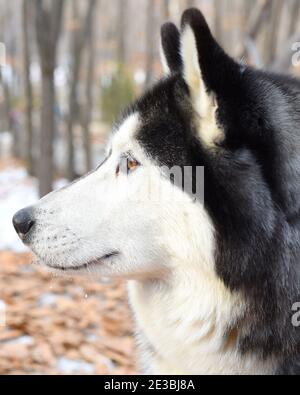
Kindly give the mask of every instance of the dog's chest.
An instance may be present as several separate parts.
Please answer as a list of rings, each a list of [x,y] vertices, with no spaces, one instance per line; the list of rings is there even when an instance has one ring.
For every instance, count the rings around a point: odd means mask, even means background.
[[[227,311],[225,307],[223,314],[213,309],[209,311],[197,301],[193,303],[181,295],[169,294],[156,288],[152,289],[136,283],[131,283],[129,287],[130,302],[135,315],[137,326],[137,336],[142,366],[146,373],[157,374],[265,374],[272,373],[273,367],[272,363],[260,362],[253,356],[241,357],[237,348],[237,338],[234,331],[224,338]]]

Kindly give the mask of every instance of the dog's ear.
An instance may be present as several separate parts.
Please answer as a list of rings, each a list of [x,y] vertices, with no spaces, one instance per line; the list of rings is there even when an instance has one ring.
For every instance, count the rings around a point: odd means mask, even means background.
[[[181,31],[181,47],[182,67],[183,77],[189,89],[194,108],[199,115],[202,121],[202,129],[206,131],[206,135],[201,136],[204,141],[209,145],[213,145],[215,140],[219,138],[220,132],[217,126],[216,115],[215,117],[217,107],[215,98],[229,90],[231,93],[234,88],[234,77],[239,74],[240,67],[233,59],[228,56],[215,40],[203,15],[199,10],[191,8],[186,11],[182,16]]]
[[[181,26],[181,53],[186,81],[190,87],[190,81],[201,78],[204,82],[208,91],[212,91],[218,94],[222,94],[222,88],[224,91],[224,86],[229,86],[240,74],[240,65],[229,56],[225,52],[215,40],[203,15],[198,9],[191,8],[185,11],[182,17]]]
[[[180,33],[177,27],[172,23],[167,23],[162,26],[161,31],[161,61],[163,68],[165,74],[167,75],[172,73],[182,71],[182,60],[180,54]]]

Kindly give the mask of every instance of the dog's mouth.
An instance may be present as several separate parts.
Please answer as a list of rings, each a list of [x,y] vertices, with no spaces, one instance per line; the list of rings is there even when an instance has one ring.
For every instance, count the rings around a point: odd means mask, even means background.
[[[91,267],[97,265],[102,264],[109,259],[119,255],[119,251],[114,251],[101,257],[101,258],[93,260],[87,263],[77,266],[63,266],[51,265],[47,265],[47,267],[54,270],[66,272],[66,271],[70,271],[74,272],[78,271],[87,270]]]

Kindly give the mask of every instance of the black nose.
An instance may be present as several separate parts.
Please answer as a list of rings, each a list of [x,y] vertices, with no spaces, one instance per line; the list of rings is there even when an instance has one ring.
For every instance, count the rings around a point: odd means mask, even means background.
[[[26,236],[32,228],[35,222],[33,217],[33,213],[31,208],[25,208],[16,213],[13,218],[13,224],[15,229],[18,234],[22,237]]]

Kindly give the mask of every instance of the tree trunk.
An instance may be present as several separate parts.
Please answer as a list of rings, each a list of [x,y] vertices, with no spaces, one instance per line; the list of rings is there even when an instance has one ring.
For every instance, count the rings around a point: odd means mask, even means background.
[[[91,44],[92,39],[90,39],[89,48],[88,72],[86,86],[86,107],[84,111],[82,127],[83,127],[83,136],[85,159],[85,167],[87,173],[92,169],[93,164],[92,161],[92,154],[90,126],[92,118],[93,108],[93,89],[92,87],[94,79],[94,47],[92,43]]]
[[[294,0],[292,4],[291,11],[290,10],[291,18],[289,30],[288,39],[297,32],[297,27],[299,27],[300,8],[300,0]]]
[[[56,63],[56,57],[58,40],[60,35],[63,10],[64,0],[56,0],[51,2],[40,0],[35,0],[36,22],[36,37],[38,45],[42,77],[42,97],[41,120],[40,151],[38,175],[39,181],[39,191],[41,197],[51,192],[54,173],[53,150],[53,144],[56,128],[55,115],[54,111],[55,105],[55,96],[54,75]]]
[[[40,157],[38,173],[39,183],[39,191],[41,198],[50,192],[51,192],[54,173],[53,154],[53,143],[55,132],[55,121],[53,109],[54,109],[55,98],[54,77],[54,68],[49,68],[42,73],[42,100],[41,123],[40,153]]]
[[[186,9],[189,8],[195,7],[195,1],[193,0],[185,0],[185,7]]]
[[[26,130],[26,155],[27,170],[30,175],[33,175],[34,171],[33,154],[33,135],[32,112],[33,103],[32,94],[32,88],[30,76],[30,51],[29,42],[30,44],[29,29],[30,24],[29,17],[29,6],[32,4],[30,0],[23,0],[22,14],[23,34],[23,50],[24,72],[24,81],[25,103]]]
[[[128,4],[128,0],[118,0],[118,12],[117,33],[117,60],[119,65],[123,65],[126,61],[126,36],[125,32],[126,30],[127,12]]]
[[[78,115],[78,110],[79,106],[78,101],[78,85],[82,60],[82,52],[90,32],[93,14],[96,3],[96,0],[90,0],[88,4],[87,12],[85,17],[78,29],[73,32],[72,41],[72,59],[71,84],[69,98],[69,110],[67,130],[68,142],[68,179],[71,181],[75,179],[77,175],[75,168],[75,158],[74,135],[74,127],[75,119]],[[75,20],[79,21],[79,15],[76,1],[73,0],[73,16]]]
[[[151,84],[153,75],[153,65],[155,56],[154,37],[154,29],[155,9],[155,5],[153,0],[147,0],[147,10],[146,15],[147,19],[146,24],[146,66],[145,89],[149,88]]]
[[[221,45],[222,43],[222,23],[224,15],[223,14],[223,0],[214,0],[214,6],[215,26],[215,36],[217,40]]]
[[[272,4],[273,0],[260,0],[254,7],[249,19],[245,33],[245,40],[246,42],[245,47],[239,57],[243,58],[248,56],[247,41],[255,43],[260,33],[265,25],[265,22],[269,20],[271,16]]]
[[[4,102],[4,122],[4,126],[3,126],[6,131],[11,131],[12,133],[11,110],[11,105],[10,92],[9,88],[4,80],[2,71],[0,69],[0,80],[2,87]]]
[[[67,172],[67,176],[70,181],[74,180],[76,178],[75,165],[75,155],[74,138],[73,131],[74,123],[74,119],[77,114],[78,105],[77,102],[77,88],[76,86],[77,82],[75,78],[78,78],[79,71],[77,71],[77,65],[75,69],[75,66],[72,71],[72,79],[69,97],[69,111],[67,119],[67,153],[68,163]]]
[[[269,29],[266,42],[265,49],[266,64],[269,65],[273,63],[277,55],[277,50],[279,34],[279,29],[280,23],[282,16],[282,12],[284,5],[284,0],[272,0],[271,16],[269,25]]]
[[[0,73],[0,81],[2,86],[4,99],[4,128],[12,134],[13,144],[12,151],[12,155],[16,158],[22,158],[22,145],[20,139],[20,129],[18,128],[17,119],[14,112],[12,111],[11,98],[11,93],[9,85],[4,81],[1,70]]]
[[[86,87],[85,92],[86,100],[86,104],[83,113],[83,118],[82,122],[83,134],[84,147],[85,157],[85,162],[86,172],[88,172],[92,169],[93,163],[92,158],[92,154],[90,126],[92,118],[94,101],[93,92],[93,85],[95,74],[95,24],[96,16],[94,11],[93,16],[90,22],[90,27],[88,37],[88,43],[87,47],[88,51],[88,61]],[[95,3],[95,7],[98,5]]]
[[[164,22],[168,21],[170,18],[170,0],[162,0],[162,14]]]

